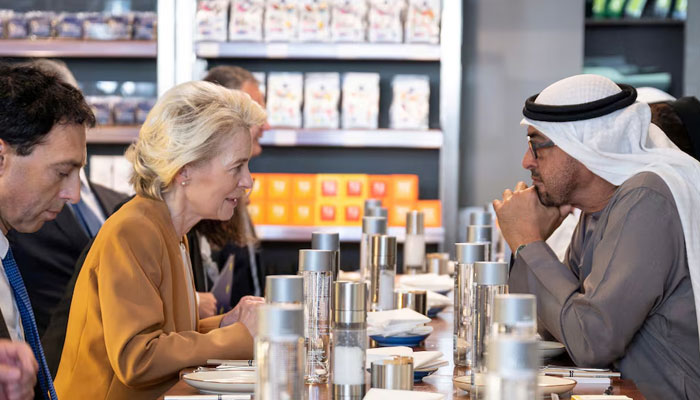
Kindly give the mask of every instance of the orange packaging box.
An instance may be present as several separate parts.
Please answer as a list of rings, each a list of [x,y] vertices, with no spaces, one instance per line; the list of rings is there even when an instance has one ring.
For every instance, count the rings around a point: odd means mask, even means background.
[[[391,175],[368,175],[368,198],[379,199],[385,200],[390,197],[390,191],[391,185],[393,181]]]
[[[263,202],[251,202],[247,207],[248,212],[253,224],[265,224],[266,222],[264,216],[264,211],[265,207]]]
[[[315,212],[314,201],[303,201],[301,202],[293,201],[291,207],[291,221],[290,221],[292,225],[307,226],[315,226],[315,218],[314,214]]]
[[[363,210],[364,204],[363,200],[353,200],[349,201],[345,201],[341,203],[341,224],[349,226],[359,226],[362,224]]]
[[[390,191],[393,202],[415,202],[418,198],[418,175],[392,175],[392,183]]]
[[[265,198],[266,174],[259,173],[251,174],[253,181],[253,186],[249,195],[250,201],[259,200],[264,200]]]
[[[344,174],[342,177],[342,184],[341,197],[348,199],[359,199],[363,200],[368,197],[368,176],[365,174]]]
[[[316,175],[310,174],[292,174],[292,198],[294,201],[305,200],[313,201],[316,195],[315,189],[316,183]]]
[[[416,209],[424,213],[424,223],[425,227],[440,227],[442,222],[441,217],[441,204],[440,200],[420,200],[416,202]]]
[[[273,225],[288,225],[290,222],[290,218],[291,214],[290,209],[290,205],[288,201],[270,200],[266,202],[265,209],[265,220],[266,224]]]
[[[388,226],[397,226],[401,227],[405,226],[406,218],[406,214],[410,211],[415,209],[415,202],[396,202],[391,204],[388,208]]]
[[[267,174],[265,183],[266,189],[266,200],[287,200],[291,199],[292,187],[292,182],[291,174]]]
[[[341,174],[316,174],[316,199],[325,198],[336,198],[336,199],[341,197],[341,188],[343,179]]]
[[[320,226],[339,226],[342,220],[341,213],[341,206],[339,205],[337,200],[325,198],[327,199],[317,199],[315,206],[315,225]]]

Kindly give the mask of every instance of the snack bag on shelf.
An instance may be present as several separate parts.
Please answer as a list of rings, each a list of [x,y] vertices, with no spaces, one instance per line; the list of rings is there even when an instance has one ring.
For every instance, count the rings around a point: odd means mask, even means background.
[[[408,43],[428,43],[435,44],[439,43],[441,7],[441,0],[408,0],[409,3],[405,26],[405,41]]]
[[[83,13],[83,28],[85,39],[100,40],[127,40],[131,39],[132,18],[132,14],[113,14],[91,13]]]
[[[316,128],[337,129],[339,124],[339,119],[338,104],[340,96],[340,77],[338,73],[308,73],[305,78],[304,97],[304,128]]]
[[[392,81],[393,100],[390,109],[390,127],[393,129],[410,129],[427,130],[429,119],[429,99],[430,93],[429,80],[428,76],[422,75],[396,75]]]
[[[379,104],[379,84],[380,76],[376,73],[346,73],[344,76],[342,94],[342,112],[341,116],[343,129],[377,129],[378,124]]]
[[[28,37],[28,26],[27,21],[23,13],[17,13],[10,10],[7,10],[5,19],[3,18],[5,22],[6,37],[9,39],[24,39]]]
[[[140,125],[144,123],[148,114],[155,104],[156,100],[155,98],[143,98],[138,101],[137,107],[135,111],[135,122]]]
[[[303,84],[303,77],[302,73],[281,73],[271,72],[268,77],[268,88],[267,101],[268,121],[271,127],[300,128],[302,120],[301,111]]]
[[[265,6],[264,0],[232,0],[230,9],[229,38],[230,41],[263,41],[263,18]]]
[[[331,33],[333,42],[362,42],[366,41],[366,36],[367,0],[333,0]]]
[[[196,39],[202,41],[215,41],[224,42],[227,40],[228,18],[227,14],[229,6],[229,0],[200,0],[197,5],[196,20]]]
[[[83,20],[80,13],[61,13],[53,20],[55,36],[58,38],[77,39],[83,39]]]
[[[112,112],[112,104],[115,100],[115,97],[107,96],[86,96],[86,101],[92,110],[95,116],[96,121],[96,125],[113,125]]]
[[[115,125],[134,125],[136,112],[138,105],[140,99],[136,98],[121,98],[113,104],[113,116]]]
[[[299,36],[299,41],[308,41],[325,42],[330,40],[330,28],[331,6],[328,0],[299,0],[300,19]]]
[[[157,16],[155,12],[135,12],[133,22],[133,40],[156,40],[157,36]]]
[[[267,0],[264,19],[265,41],[282,41],[287,42],[296,40],[299,24],[298,0]]]
[[[313,200],[309,201],[293,201],[291,204],[291,219],[290,223],[293,225],[306,226],[313,226],[315,222],[315,204]]]
[[[401,43],[403,40],[403,27],[401,19],[403,13],[406,6],[405,0],[369,0],[370,6],[368,20],[368,36],[369,42]]]
[[[29,38],[35,39],[38,38],[49,38],[53,36],[52,27],[52,22],[55,17],[55,14],[51,12],[41,11],[31,11],[24,14],[28,29],[27,33]]]
[[[252,72],[253,77],[254,76],[258,83],[259,87],[259,89],[264,99],[266,96],[266,73],[264,72]]]

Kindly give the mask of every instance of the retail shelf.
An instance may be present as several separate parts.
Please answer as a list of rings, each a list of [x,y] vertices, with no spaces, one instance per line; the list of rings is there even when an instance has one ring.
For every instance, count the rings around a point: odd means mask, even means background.
[[[196,47],[196,55],[201,58],[259,58],[282,59],[317,59],[400,60],[423,61],[440,61],[441,52],[439,44],[412,44],[402,43],[398,44],[378,43],[263,43],[241,42],[197,42]]]
[[[679,26],[681,27],[685,25],[685,20],[658,18],[659,19],[651,18],[644,18],[642,19],[586,19],[585,23],[586,27],[617,27],[640,26]]]
[[[306,129],[272,129],[265,132],[260,141],[261,145],[282,147],[291,146],[337,147],[359,147],[394,148],[440,149],[443,142],[443,135],[441,130],[418,131],[385,129],[371,130],[328,130]]]
[[[256,225],[256,231],[260,239],[264,241],[310,241],[312,232],[338,232],[342,242],[359,242],[361,235],[361,227],[357,226],[322,226],[318,227],[310,226],[263,225]],[[440,228],[425,228],[425,234],[426,242],[431,244],[442,243],[444,235],[444,230],[441,226]],[[403,242],[405,238],[405,228],[401,227],[388,227],[388,235],[396,236],[399,242]]]
[[[92,144],[129,144],[135,141],[138,136],[140,126],[98,126],[87,131],[87,143]]]
[[[113,41],[50,39],[39,39],[35,40],[23,39],[13,40],[12,39],[0,40],[0,57],[48,57],[71,58],[156,58],[156,41],[127,40]]]

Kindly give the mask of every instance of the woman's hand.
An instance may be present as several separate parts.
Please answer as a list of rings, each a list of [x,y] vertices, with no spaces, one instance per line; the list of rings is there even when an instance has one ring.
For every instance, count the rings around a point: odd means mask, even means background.
[[[208,318],[217,314],[217,301],[215,297],[212,293],[206,292],[197,292],[198,306],[198,310],[200,319]]]
[[[248,330],[253,337],[255,337],[257,330],[257,307],[265,303],[264,298],[252,296],[244,296],[232,310],[225,314],[220,324],[220,327],[224,327],[232,324],[236,322],[242,323]]]

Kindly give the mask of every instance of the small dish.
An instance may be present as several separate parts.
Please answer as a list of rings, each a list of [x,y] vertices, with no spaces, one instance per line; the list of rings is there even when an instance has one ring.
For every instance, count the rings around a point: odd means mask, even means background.
[[[444,310],[447,306],[448,305],[441,305],[443,306],[438,306],[430,308],[427,312],[427,316],[430,318],[433,318],[437,317],[438,313]]]
[[[541,375],[540,375],[538,377],[538,385],[540,394],[547,396],[553,393],[560,394],[571,391],[576,385],[576,381],[572,379]],[[467,375],[454,378],[453,382],[456,387],[467,392],[471,392],[471,376]],[[481,388],[485,386],[485,375],[481,374],[476,374],[476,386]]]
[[[422,381],[423,378],[432,374],[437,371],[437,367],[432,369],[420,370],[414,370],[414,383],[418,383]]]
[[[556,357],[564,353],[566,350],[565,346],[561,343],[554,341],[541,341],[537,344],[541,353],[544,358],[551,358]]]
[[[400,336],[386,336],[374,335],[369,337],[377,343],[377,345],[382,347],[401,346],[415,347],[419,346],[421,342],[427,338],[430,334],[426,334],[422,335]]]
[[[249,393],[255,392],[256,371],[224,370],[221,371],[212,371],[194,372],[183,375],[183,380],[188,384],[203,393],[212,394]]]

